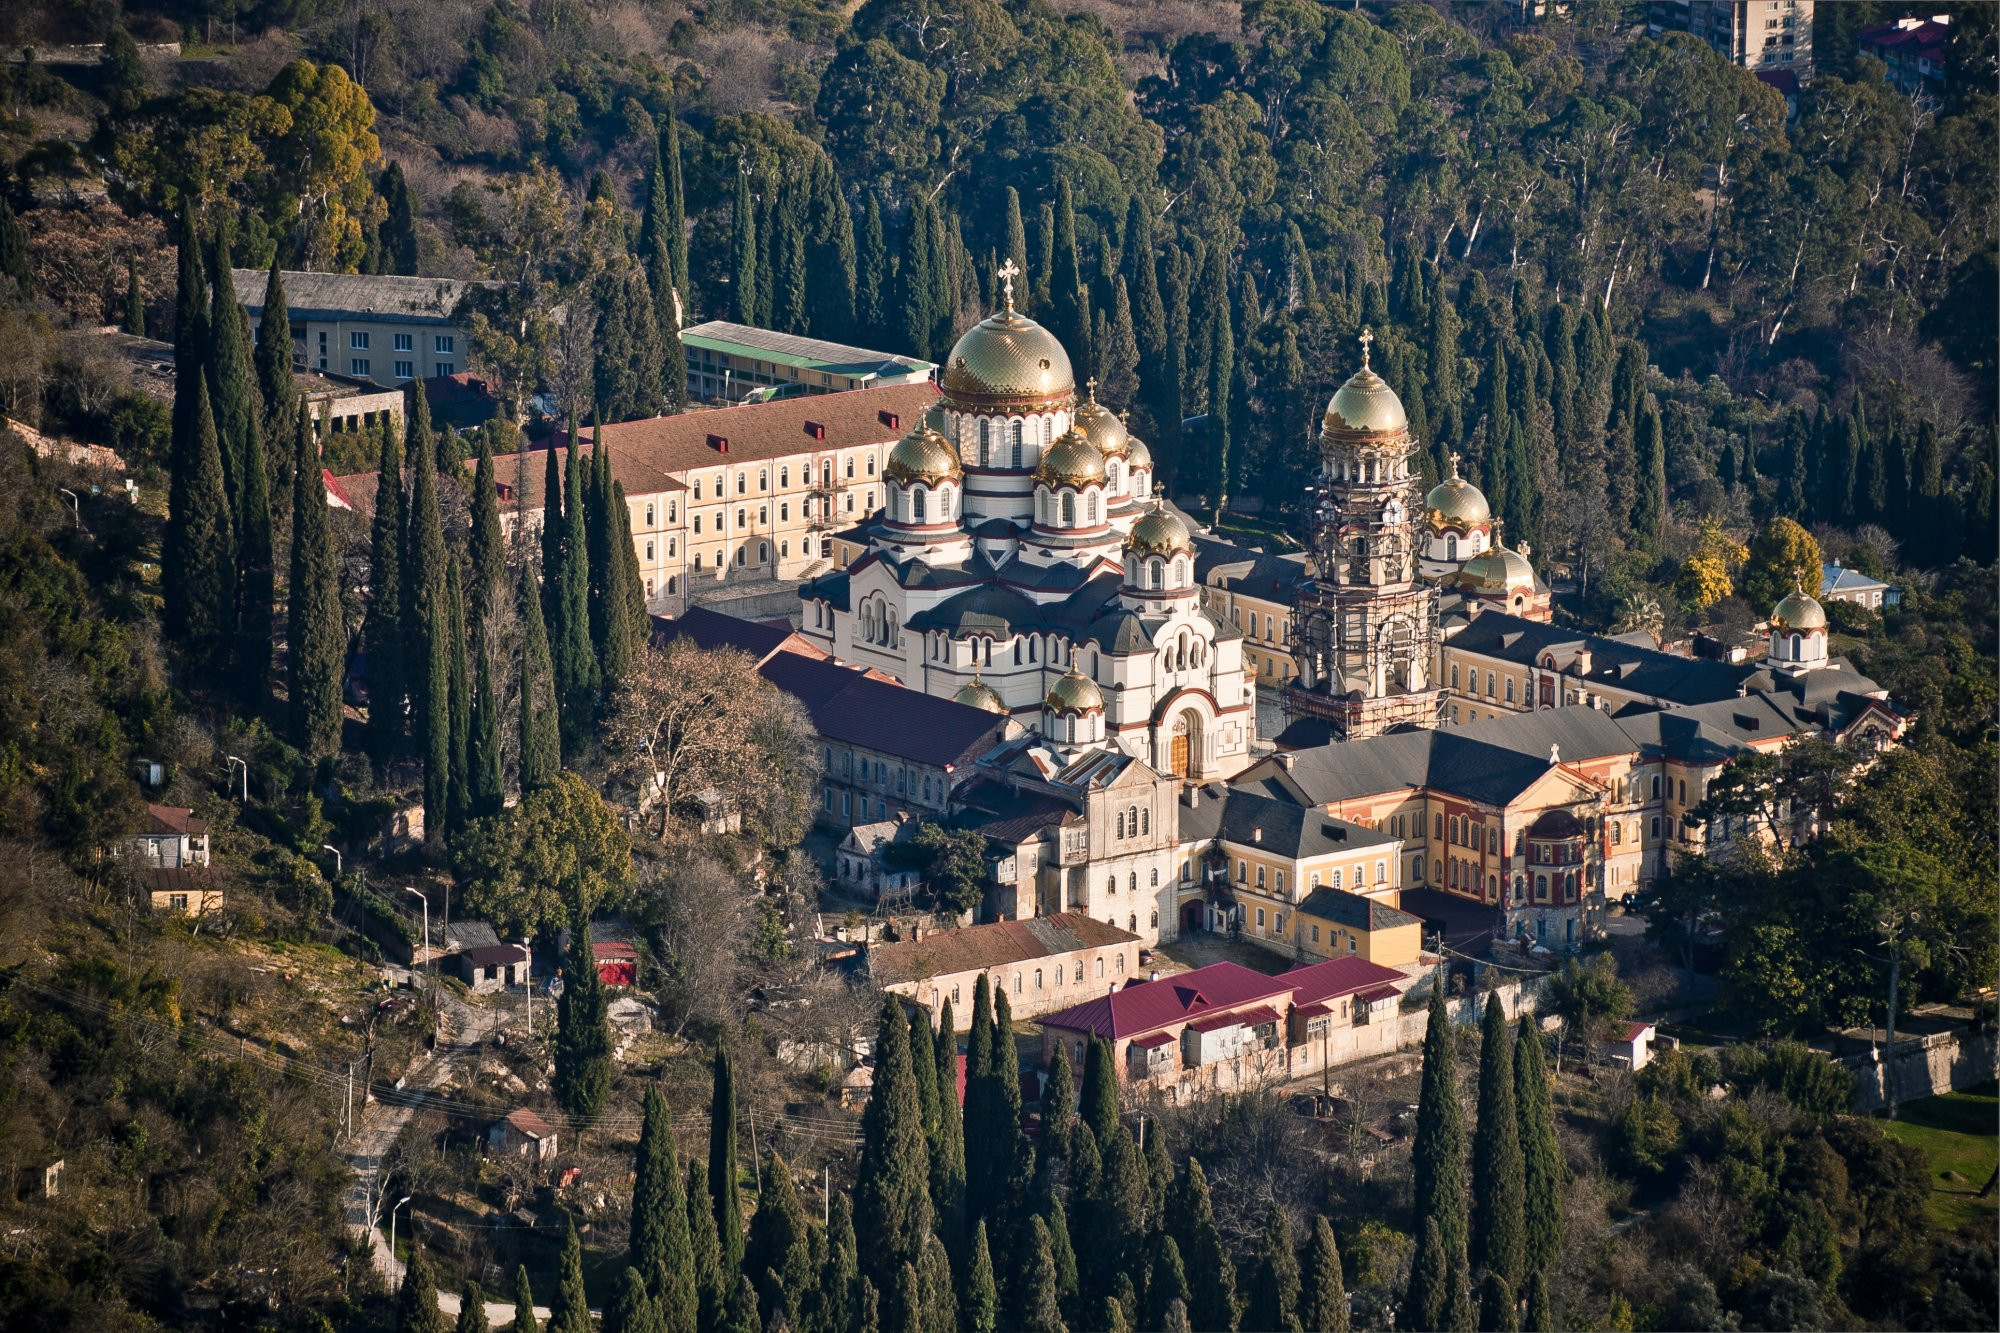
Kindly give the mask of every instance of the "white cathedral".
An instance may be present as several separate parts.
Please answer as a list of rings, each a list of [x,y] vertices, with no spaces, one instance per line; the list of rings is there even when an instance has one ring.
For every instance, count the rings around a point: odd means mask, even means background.
[[[1003,308],[961,336],[940,371],[941,399],[887,456],[887,505],[862,526],[867,550],[845,568],[804,585],[802,633],[845,661],[881,670],[909,687],[1010,716],[1071,757],[1096,746],[1113,746],[1165,774],[1205,781],[1229,777],[1249,765],[1256,724],[1255,684],[1243,666],[1242,634],[1202,607],[1190,525],[1154,496],[1151,452],[1088,388],[1080,401],[1069,357],[1053,334],[1012,307],[1012,263],[1002,269]]]

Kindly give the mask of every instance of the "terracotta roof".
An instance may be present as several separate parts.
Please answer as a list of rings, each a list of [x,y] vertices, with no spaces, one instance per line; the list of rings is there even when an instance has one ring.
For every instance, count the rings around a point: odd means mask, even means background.
[[[632,944],[625,941],[593,940],[592,946],[594,960],[636,960],[638,953]]]
[[[188,836],[203,836],[209,831],[210,822],[194,816],[192,809],[148,804],[147,809],[152,825],[150,832],[178,834]]]
[[[1262,974],[1234,962],[1220,962],[1170,977],[1132,985],[1043,1018],[1043,1025],[1093,1033],[1112,1040],[1146,1035],[1177,1024],[1284,996],[1294,988],[1287,981]]]
[[[526,1136],[538,1140],[551,1137],[555,1132],[541,1116],[526,1108],[518,1108],[504,1117],[503,1122]]]
[[[772,402],[677,414],[603,426],[603,436],[615,463],[622,453],[664,473],[761,461],[805,453],[892,442],[908,431],[937,399],[936,387],[926,382],[777,400]],[[719,446],[726,439],[727,453]]]
[[[1631,1021],[1626,1024],[1621,1039],[1625,1043],[1632,1043],[1638,1040],[1640,1036],[1654,1027],[1651,1023],[1640,1021]]]
[[[1082,914],[1062,913],[1028,920],[993,923],[930,933],[917,939],[869,946],[868,967],[877,984],[886,986],[933,976],[953,975],[1053,957],[1077,950],[1139,943],[1139,936]]]

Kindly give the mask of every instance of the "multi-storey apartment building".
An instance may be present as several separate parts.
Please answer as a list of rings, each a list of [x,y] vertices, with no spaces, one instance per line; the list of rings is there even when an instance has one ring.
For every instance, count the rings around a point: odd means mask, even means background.
[[[464,295],[481,284],[456,279],[284,271],[281,275],[290,319],[294,366],[395,387],[415,379],[454,375],[466,367],[470,349],[468,327],[458,314]],[[259,338],[269,274],[266,270],[234,269],[232,275],[237,296]]]
[[[1736,64],[1758,74],[1788,72],[1801,82],[1809,81],[1812,64],[1812,30],[1815,0],[1652,0],[1648,10],[1648,32],[1654,36],[1673,31],[1689,32]]]

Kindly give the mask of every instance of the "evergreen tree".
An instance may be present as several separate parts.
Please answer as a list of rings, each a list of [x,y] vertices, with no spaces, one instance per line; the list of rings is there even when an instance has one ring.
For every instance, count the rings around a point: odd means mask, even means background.
[[[279,265],[274,256],[269,273],[258,339],[251,354],[261,410],[261,437],[275,450],[281,449],[284,442],[295,440],[299,420],[305,413],[297,393],[293,370],[294,344],[290,333],[291,323]],[[306,462],[294,461],[294,467],[306,466],[317,483],[319,470],[317,448]],[[294,485],[294,480],[281,465],[275,472],[280,489]],[[136,294],[136,266],[133,270]]]
[[[594,718],[599,674],[590,634],[589,597],[590,571],[585,474],[575,435],[568,442],[561,539],[560,584],[555,591],[556,614],[550,616],[551,643],[559,701],[559,722],[565,760],[572,759],[586,747]]]
[[[1556,1134],[1551,1084],[1547,1072],[1541,1034],[1531,1015],[1521,1015],[1512,1054],[1516,1110],[1521,1123],[1520,1142],[1523,1165],[1523,1270],[1537,1273],[1556,1262],[1561,1226],[1561,1202],[1565,1173]]]
[[[1247,1328],[1254,1330],[1289,1330],[1300,1333],[1301,1278],[1289,1221],[1283,1209],[1273,1201],[1267,1206],[1265,1223],[1260,1239],[1244,1317]]]
[[[685,1186],[690,1244],[693,1261],[691,1267],[698,1306],[698,1329],[717,1328],[723,1316],[733,1270],[725,1268],[717,1232],[715,1200],[708,1185],[706,1169],[701,1162],[691,1159],[686,1165]]]
[[[887,1299],[882,1303],[882,1327],[886,1333],[924,1333],[923,1304],[919,1275],[913,1264],[903,1263],[897,1271],[895,1279],[887,1289]]]
[[[1049,281],[1049,327],[1072,359],[1079,374],[1088,377],[1096,372],[1089,363],[1092,322],[1088,292],[1085,288],[1078,253],[1072,188],[1067,177],[1059,177],[1056,190],[1052,262],[1053,266]]]
[[[876,1045],[877,1066],[872,1094],[862,1119],[863,1142],[854,1195],[855,1226],[864,1271],[884,1289],[900,1290],[900,1270],[920,1259],[931,1222],[921,1104],[914,1082],[907,1026],[892,996],[885,1000]]]
[[[1182,426],[1184,394],[1189,372],[1188,359],[1190,319],[1186,256],[1176,247],[1170,247],[1161,270],[1162,291],[1168,331],[1165,357],[1149,407],[1156,433],[1154,444],[1159,473],[1170,488],[1177,484],[1185,450]]]
[[[630,524],[630,513],[621,484],[612,479],[608,445],[604,444],[601,428],[595,432],[593,493],[602,497],[586,514],[596,521],[590,545],[593,572],[603,569],[601,584],[591,609],[593,637],[606,693],[616,690],[637,666],[650,636],[651,624]]]
[[[205,327],[208,339],[203,357],[233,522],[240,526],[244,517],[244,469],[248,435],[262,411],[254,396],[255,382],[250,360],[247,319],[236,298],[228,237],[219,233],[213,238],[209,292],[210,306]]]
[[[1099,398],[1114,409],[1126,410],[1132,407],[1138,395],[1140,355],[1126,281],[1120,276],[1113,281],[1111,312],[1103,354],[1099,358]]]
[[[925,360],[935,360],[932,338],[937,313],[932,302],[939,278],[932,268],[933,247],[931,238],[932,210],[925,200],[915,199],[909,206],[900,259],[896,273],[896,310],[901,321],[900,340],[910,354]]]
[[[822,154],[814,155],[809,174],[809,222],[806,251],[810,282],[808,293],[808,328],[813,337],[842,342],[853,339],[857,279],[856,246],[851,213],[832,163]]]
[[[683,313],[694,306],[689,263],[683,171],[677,115],[670,106],[665,117],[664,156],[667,175],[667,236],[671,261],[672,285],[677,304]],[[684,318],[672,326],[677,329]]]
[[[726,1049],[718,1043],[713,1062],[707,1191],[712,1203],[720,1259],[725,1274],[741,1269],[744,1250],[736,1150],[737,1126],[735,1085],[732,1061]]]
[[[1516,1333],[1518,1325],[1516,1303],[1512,1289],[1505,1277],[1496,1272],[1489,1272],[1481,1284],[1478,1320],[1479,1333]]]
[[[1477,1310],[1473,1299],[1470,1268],[1466,1253],[1462,1250],[1448,1257],[1446,1269],[1446,1300],[1444,1320],[1439,1327],[1449,1333],[1477,1333]]]
[[[849,1333],[857,1324],[860,1282],[857,1244],[852,1222],[851,1203],[843,1190],[832,1197],[829,1207],[823,1258],[813,1296],[808,1327],[823,1333]]]
[[[1441,1330],[1447,1328],[1448,1285],[1447,1260],[1436,1216],[1424,1215],[1421,1222],[1421,1240],[1414,1256],[1404,1300],[1397,1313],[1398,1325],[1414,1329]]]
[[[1634,447],[1637,460],[1636,491],[1632,513],[1633,530],[1648,544],[1657,543],[1664,529],[1667,503],[1666,448],[1657,400],[1647,394],[1641,407],[1634,432]]]
[[[971,1258],[966,1266],[959,1299],[959,1308],[964,1327],[972,1333],[995,1333],[999,1326],[998,1298],[985,1223],[981,1221],[975,1224],[970,1252]]]
[[[1522,1333],[1556,1333],[1557,1329],[1545,1272],[1537,1268],[1530,1275],[1527,1286],[1525,1315],[1521,1325]]]
[[[451,760],[450,669],[451,663],[449,559],[442,531],[435,472],[426,443],[412,451],[413,478],[406,548],[410,601],[406,604],[405,659],[413,664],[413,692],[421,752],[425,758],[424,797],[427,839],[437,841],[449,827]]]
[[[446,1333],[446,1324],[438,1303],[437,1288],[427,1255],[422,1245],[412,1239],[410,1261],[405,1266],[398,1292],[396,1313],[398,1333]]]
[[[649,1277],[666,1333],[691,1333],[697,1327],[698,1303],[687,1208],[671,1115],[658,1084],[648,1086],[643,1105],[642,1130],[637,1152],[628,1253],[630,1267]]]
[[[1044,1080],[1042,1123],[1042,1154],[1044,1158],[1061,1155],[1061,1145],[1066,1144],[1077,1121],[1075,1084],[1066,1048],[1063,1042],[1057,1042]]]
[[[1162,1232],[1156,1236],[1147,1284],[1145,1312],[1140,1324],[1147,1328],[1162,1328],[1167,1321],[1170,1308],[1178,1304],[1185,1310],[1191,1295],[1185,1275],[1183,1260],[1177,1243],[1172,1235]]]
[[[1300,1317],[1303,1328],[1320,1333],[1348,1333],[1350,1317],[1341,1260],[1332,1227],[1324,1215],[1316,1217],[1312,1237],[1307,1248],[1302,1279]]]
[[[772,292],[772,318],[774,327],[789,333],[806,334],[808,325],[807,286],[808,282],[806,182],[790,178],[784,182],[776,203],[771,245],[774,286]]]
[[[403,624],[403,546],[405,526],[402,449],[390,422],[384,421],[379,449],[375,510],[371,530],[369,598],[364,617],[362,639],[368,657],[369,709],[367,739],[369,751],[378,769],[385,767],[402,743],[406,718],[405,634]]]
[[[891,277],[891,262],[879,200],[871,189],[868,194],[861,227],[857,239],[855,328],[857,337],[867,346],[879,346],[889,335],[886,305]]]
[[[556,694],[541,601],[532,566],[523,563],[516,604],[523,625],[520,664],[519,787],[525,795],[552,780],[561,763]]]
[[[662,1328],[656,1307],[638,1270],[627,1266],[621,1277],[613,1300],[606,1310],[603,1325],[604,1333],[661,1333]]]
[[[1234,1267],[1215,1222],[1207,1182],[1199,1161],[1191,1157],[1180,1181],[1170,1223],[1185,1260],[1194,1274],[1188,1312],[1193,1325],[1205,1330],[1233,1330],[1236,1326]]]
[[[755,222],[755,237],[757,244],[757,259],[755,283],[757,326],[770,327],[774,325],[774,296],[776,281],[775,264],[779,180],[767,173],[760,177],[756,191],[757,207]]]
[[[565,959],[563,988],[558,1000],[554,1090],[559,1106],[572,1118],[594,1118],[602,1109],[609,1088],[611,1049],[606,997],[594,958],[589,920],[579,905],[573,905],[570,946]]]
[[[416,210],[400,163],[392,161],[379,178],[378,191],[386,205],[386,216],[380,226],[381,272],[394,275],[414,276],[418,274],[419,251],[415,223]]]
[[[1080,1291],[1079,1271],[1073,1244],[1068,1230],[1066,1210],[1059,1199],[1051,1198],[1042,1216],[1049,1230],[1052,1256],[1056,1271],[1059,1296],[1066,1310],[1077,1308]]]
[[[1793,409],[1787,416],[1784,435],[1785,465],[1777,501],[1777,509],[1780,514],[1799,520],[1805,519],[1809,486],[1807,452],[1812,430],[1803,410]]]
[[[1511,1284],[1523,1275],[1524,1213],[1524,1168],[1517,1113],[1512,1032],[1497,995],[1490,995],[1484,1016],[1479,1072],[1479,1108],[1473,1143],[1471,1257],[1475,1267],[1497,1274]]]
[[[1467,439],[1460,408],[1463,393],[1460,348],[1461,322],[1451,302],[1441,297],[1431,302],[1427,332],[1425,376],[1428,401],[1437,406],[1432,424],[1434,435],[1448,446],[1462,446]]]
[[[558,1291],[550,1307],[549,1333],[595,1333],[595,1323],[590,1314],[584,1283],[581,1246],[572,1219],[566,1219],[566,1233],[559,1265]]]
[[[32,276],[27,257],[25,233],[9,201],[0,192],[0,277],[12,280],[25,291],[32,286]]]
[[[484,1292],[476,1281],[468,1281],[460,1291],[460,1313],[454,1327],[454,1333],[489,1333],[490,1327],[486,1312]]]
[[[679,327],[675,299],[677,292],[674,247],[675,214],[669,195],[670,183],[665,133],[655,142],[653,161],[648,179],[647,201],[642,216],[637,252],[646,273],[649,291],[654,301],[654,319],[657,328]],[[668,121],[670,127],[674,120],[670,111]]]
[[[967,1038],[963,1113],[964,1141],[979,1148],[966,1154],[966,1201],[968,1222],[992,1212],[994,1200],[1005,1173],[986,1146],[993,1121],[992,1097],[993,1036],[991,992],[987,975],[983,973],[975,979],[972,1013]]]
[[[1227,255],[1219,245],[1209,259],[1204,300],[1210,311],[1207,378],[1208,446],[1210,453],[1206,473],[1208,490],[1218,517],[1225,509],[1228,497],[1231,438],[1230,399],[1235,370],[1235,349],[1230,323],[1227,278]],[[1190,1308],[1191,1317],[1200,1318],[1199,1304]]]
[[[447,590],[448,627],[445,647],[447,656],[447,692],[450,730],[449,734],[446,838],[455,838],[463,828],[472,806],[471,752],[472,748],[471,674],[468,663],[468,641],[463,559],[453,550],[448,563]]]
[[[719,1326],[723,1333],[759,1333],[762,1328],[758,1315],[755,1290],[747,1276],[738,1275]]]
[[[1163,1224],[1174,1181],[1174,1166],[1166,1145],[1166,1134],[1163,1124],[1156,1118],[1149,1120],[1142,1116],[1143,1153],[1147,1178],[1147,1189],[1145,1213],[1148,1227],[1156,1229]]]
[[[1014,282],[1015,304],[1017,309],[1027,311],[1033,304],[1027,239],[1019,194],[1015,187],[1009,185],[1005,190],[1003,215],[1004,223],[1003,260],[1011,261],[1017,272]]]
[[[958,1094],[958,1059],[954,1011],[948,998],[942,1007],[936,1036],[933,1064],[938,1110],[938,1136],[929,1164],[930,1191],[936,1216],[963,1230],[966,1204],[967,1167],[963,1113]]]
[[[1119,1124],[1118,1092],[1113,1063],[1112,1047],[1100,1038],[1093,1037],[1086,1048],[1082,1092],[1078,1112],[1083,1123],[1089,1127],[1102,1146]]]
[[[731,229],[730,269],[732,281],[732,314],[737,323],[754,324],[758,315],[757,278],[757,259],[759,251],[756,208],[752,198],[749,172],[739,164],[736,174]]]
[[[326,496],[320,479],[311,423],[302,415],[295,420],[294,522],[287,604],[287,648],[289,727],[291,741],[310,762],[332,757],[340,750],[346,633],[328,527]]]
[[[217,238],[217,274],[212,287],[210,379],[218,441],[235,534],[238,606],[235,675],[237,696],[246,707],[256,708],[264,697],[268,682],[275,603],[274,547],[266,457],[261,425],[262,411],[248,347],[248,320],[237,303],[225,240]]]
[[[992,1158],[994,1171],[986,1207],[1010,1211],[1020,1202],[1030,1171],[1025,1160],[1031,1150],[1023,1129],[1023,1105],[1018,1048],[1011,1017],[1011,1004],[1003,987],[994,985],[994,1034],[990,1070],[989,1122],[982,1128],[981,1154]]]
[[[1416,1220],[1436,1219],[1442,1251],[1448,1256],[1463,1249],[1466,1243],[1466,1211],[1463,1128],[1457,1094],[1455,1045],[1441,987],[1433,987],[1425,1036],[1421,1089],[1412,1154],[1413,1188]]]
[[[233,533],[219,447],[206,384],[197,376],[192,387],[194,402],[186,459],[177,458],[170,485],[169,512],[164,548],[174,556],[169,566],[167,605],[174,610],[177,636],[197,677],[212,678],[227,667],[235,647],[237,573]]]
[[[799,1327],[805,1296],[813,1280],[810,1230],[788,1167],[783,1158],[773,1153],[768,1164],[765,1187],[750,1225],[743,1264],[745,1274],[754,1274],[753,1285],[759,1289],[761,1311],[765,1326]]]
[[[943,1105],[940,1085],[937,1077],[935,1036],[929,1024],[927,1011],[913,1006],[908,1014],[913,1074],[918,1092],[927,1150],[932,1171],[936,1171],[940,1155],[943,1129]],[[952,1234],[940,1207],[938,1213],[940,1230]],[[936,1205],[936,1196],[933,1190],[934,1209]]]
[[[917,1266],[923,1323],[925,1327],[952,1330],[958,1327],[957,1295],[950,1258],[934,1232],[926,1237],[921,1258]]]
[[[511,1329],[515,1333],[540,1333],[539,1323],[534,1312],[534,1299],[530,1281],[525,1265],[517,1265],[514,1286],[514,1300],[515,1314]]]
[[[197,429],[197,386],[205,386],[204,360],[207,354],[206,277],[191,208],[183,210],[179,232],[174,336],[175,354],[175,388],[171,421],[169,518],[162,542],[163,622],[168,638],[187,646],[192,605],[187,582],[191,558],[209,559],[209,553],[189,552],[181,542],[192,480],[199,465],[199,433]],[[4,198],[0,196],[0,243],[12,236],[15,250],[13,261],[22,271],[16,277],[25,282],[25,262],[19,230]],[[222,515],[226,527],[232,524],[225,499]]]
[[[505,595],[505,541],[498,508],[498,489],[489,433],[480,431],[471,509],[471,525],[468,543],[468,630],[473,644],[482,655],[498,648],[500,599]]]
[[[1048,1229],[1039,1216],[1030,1219],[1025,1261],[1019,1283],[1019,1316],[1015,1326],[1027,1333],[1068,1333],[1061,1313],[1057,1278]]]

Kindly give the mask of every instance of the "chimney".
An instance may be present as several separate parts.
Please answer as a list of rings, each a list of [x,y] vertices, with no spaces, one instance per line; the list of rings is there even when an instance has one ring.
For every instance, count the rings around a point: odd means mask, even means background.
[[[1576,658],[1576,666],[1578,674],[1586,677],[1591,674],[1593,659],[1591,648],[1587,644],[1579,648]]]
[[[1192,809],[1198,806],[1200,798],[1199,789],[1191,782],[1184,786],[1182,794],[1183,803]]]
[[[729,440],[727,436],[714,434],[709,434],[708,443],[721,454],[725,455],[729,454]]]
[[[1261,844],[1262,836],[1262,831],[1261,826],[1252,829],[1252,840],[1254,844]]]
[[[1149,972],[1148,981],[1157,981],[1160,975],[1156,967]]]
[[[827,433],[825,423],[809,419],[805,424],[805,431],[813,440],[824,441]]]
[[[878,411],[878,417],[881,423],[892,430],[900,430],[900,414],[883,409]]]
[[[1291,751],[1280,751],[1275,756],[1276,761],[1282,769],[1288,772],[1293,770],[1296,755]]]

